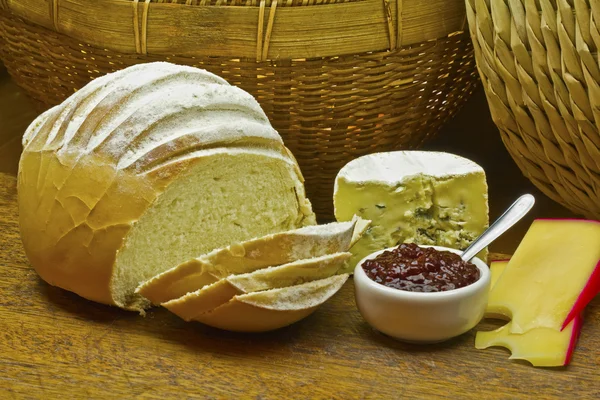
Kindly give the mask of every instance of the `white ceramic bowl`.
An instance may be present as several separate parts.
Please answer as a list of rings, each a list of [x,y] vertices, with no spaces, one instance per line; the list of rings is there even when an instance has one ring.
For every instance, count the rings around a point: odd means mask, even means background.
[[[477,257],[471,261],[480,270],[480,278],[472,284],[461,288],[442,292],[413,292],[394,289],[375,282],[368,277],[362,267],[364,261],[375,257],[384,251],[394,249],[388,248],[371,254],[360,261],[355,268],[354,275],[356,304],[364,319],[374,328],[387,335],[403,341],[427,343],[440,342],[465,333],[479,323],[484,314],[487,303],[490,283],[489,267]],[[454,249],[438,246],[420,246],[424,247],[432,247],[438,250],[445,250],[458,254],[463,252]]]

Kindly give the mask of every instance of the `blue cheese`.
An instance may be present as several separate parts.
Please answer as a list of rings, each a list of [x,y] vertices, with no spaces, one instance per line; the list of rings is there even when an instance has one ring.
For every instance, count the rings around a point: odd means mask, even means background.
[[[336,178],[334,192],[335,217],[339,221],[349,221],[355,215],[372,221],[371,226],[360,241],[351,250],[353,256],[349,264],[350,268],[371,252],[406,242],[428,245],[437,245],[460,249],[464,249],[488,227],[488,190],[484,170],[474,162],[458,156],[441,152],[409,151],[392,152],[372,154],[355,159],[342,168]],[[487,250],[479,255],[485,259]]]

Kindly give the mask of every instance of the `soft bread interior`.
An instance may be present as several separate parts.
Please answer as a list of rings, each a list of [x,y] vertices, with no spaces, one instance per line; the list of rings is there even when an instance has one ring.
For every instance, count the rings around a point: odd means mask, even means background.
[[[289,160],[275,156],[265,151],[223,149],[198,158],[194,166],[167,187],[163,193],[134,225],[117,256],[112,284],[113,298],[119,306],[136,309],[145,308],[149,303],[134,291],[139,283],[195,256],[206,253],[215,248],[270,233],[296,228],[302,225],[304,217],[296,193],[298,182],[293,166]]]
[[[370,222],[357,217],[351,221],[309,226],[297,229],[256,238],[212,251],[197,258],[185,262],[146,281],[137,288],[137,292],[155,304],[160,304],[180,297],[233,274],[249,273],[258,269],[349,250],[354,241],[358,240]]]
[[[266,268],[249,273],[229,276],[203,288],[162,304],[166,308],[185,320],[190,320],[200,314],[210,311],[227,302],[236,295],[297,285],[303,283],[327,278],[337,273],[351,256],[350,252],[343,252],[290,263],[279,266]]]

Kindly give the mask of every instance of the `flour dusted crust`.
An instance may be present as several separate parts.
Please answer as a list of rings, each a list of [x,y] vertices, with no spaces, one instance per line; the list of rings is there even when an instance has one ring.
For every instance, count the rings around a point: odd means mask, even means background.
[[[114,263],[132,228],[149,207],[158,199],[168,186],[202,160],[240,155],[273,161],[290,171],[288,176],[297,200],[290,225],[296,227],[316,223],[309,202],[305,197],[302,176],[296,162],[254,98],[220,78],[203,70],[166,63],[152,63],[138,65],[96,79],[61,104],[45,112],[32,123],[23,137],[24,152],[20,161],[18,183],[21,233],[27,256],[41,277],[49,283],[72,291],[91,300],[138,310],[147,305],[127,304],[115,298],[114,284],[120,277],[115,275]]]
[[[260,269],[253,272],[235,275],[235,273],[194,292],[190,292],[181,297],[161,304],[161,305],[188,322],[196,316],[210,311],[227,302],[237,295],[293,286],[312,281],[328,278],[337,273],[351,256],[349,252],[341,252],[313,258],[295,261],[287,264]]]
[[[195,316],[192,320],[217,328],[233,331],[248,332],[262,332],[282,328],[300,320],[311,314],[321,305],[339,291],[348,278],[349,274],[341,274],[327,278],[298,285],[245,294],[237,295],[227,302],[211,311]]]

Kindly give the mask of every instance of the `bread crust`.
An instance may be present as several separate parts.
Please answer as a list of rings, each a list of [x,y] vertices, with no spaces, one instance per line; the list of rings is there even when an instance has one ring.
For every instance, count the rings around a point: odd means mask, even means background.
[[[235,296],[228,302],[209,312],[196,316],[192,320],[197,321],[216,328],[232,331],[245,332],[262,332],[282,328],[298,321],[313,313],[321,305],[339,291],[348,278],[349,274],[343,274],[294,286]]]
[[[196,316],[210,311],[227,302],[237,295],[297,285],[307,282],[328,278],[337,273],[351,256],[350,252],[342,252],[309,259],[300,260],[278,266],[270,267],[248,273],[236,275],[231,275],[201,289],[187,294],[179,298],[160,304],[188,322]]]
[[[259,105],[249,94],[228,84],[221,78],[202,70],[165,63],[152,63],[138,65],[96,79],[60,105],[45,112],[31,124],[23,138],[24,150],[19,164],[18,191],[21,235],[27,256],[39,275],[50,284],[72,291],[90,300],[115,305],[115,299],[111,289],[116,257],[134,224],[165,190],[168,186],[196,164],[206,150],[215,148],[260,149],[273,158],[284,159],[293,166],[294,173],[289,178],[295,182],[299,226],[314,223],[314,215],[304,193],[303,180],[299,168]]]

